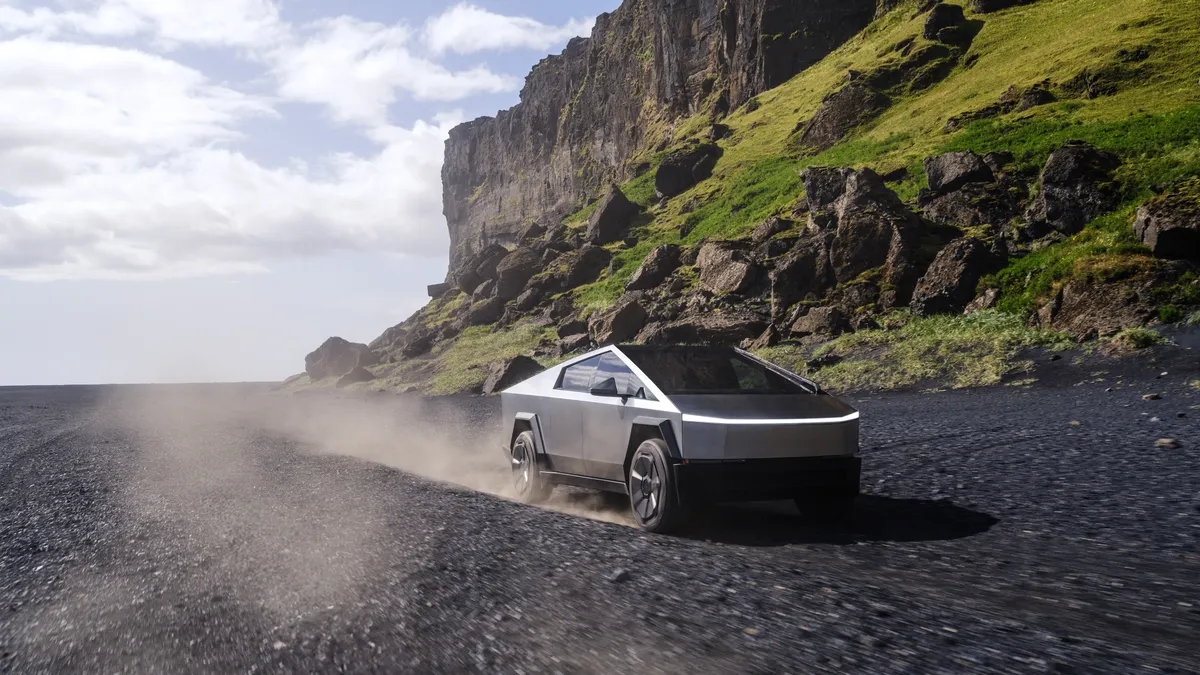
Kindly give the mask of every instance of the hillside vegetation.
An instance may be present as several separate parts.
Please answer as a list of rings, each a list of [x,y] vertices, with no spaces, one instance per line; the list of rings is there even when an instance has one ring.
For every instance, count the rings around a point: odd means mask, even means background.
[[[545,365],[564,357],[555,323],[591,320],[592,339],[649,340],[666,335],[677,341],[743,342],[742,332],[671,332],[687,316],[733,316],[756,308],[764,322],[749,321],[758,351],[802,370],[812,360],[817,376],[846,387],[893,387],[940,379],[950,386],[992,385],[1019,367],[1014,360],[1020,348],[1110,336],[1128,325],[1182,322],[1200,303],[1195,262],[1164,259],[1134,232],[1138,210],[1155,198],[1174,200],[1175,213],[1200,212],[1200,156],[1200,3],[1196,0],[1039,0],[997,12],[976,15],[968,6],[960,40],[947,46],[924,37],[930,3],[903,2],[817,64],[725,115],[704,112],[653,128],[621,191],[642,210],[624,237],[602,246],[612,259],[593,281],[568,288],[545,286],[533,308],[517,310],[519,299],[506,303],[503,317],[434,340],[427,351],[405,357],[402,342],[376,341],[385,362],[370,369],[379,378],[365,387],[451,392],[477,390],[487,377],[489,363],[520,354],[533,355]],[[912,259],[922,268],[949,241],[973,237],[996,250],[996,242],[1007,242],[999,264],[983,272],[971,293],[993,292],[983,313],[913,316],[903,302],[888,305],[901,273],[879,266],[778,308],[780,264],[812,237],[812,202],[801,173],[808,167],[870,168],[924,225]],[[1039,174],[1053,153],[1071,143],[1119,157],[1119,165],[1099,188],[1112,196],[1100,215],[1074,233],[1021,237],[1022,215],[1012,225],[932,222],[925,160],[950,152],[1003,153],[994,190],[1008,189],[1024,211],[1039,191]],[[704,242],[745,240],[772,217],[782,221],[759,249],[744,254],[763,270],[758,279],[729,292],[702,287],[694,255]],[[604,333],[613,323],[597,320],[628,301],[627,286],[649,254],[665,244],[677,244],[685,259],[663,288],[638,301],[649,308],[636,336]],[[831,95],[864,82],[886,102],[824,150],[806,143],[810,122],[826,113]],[[720,155],[710,176],[666,200],[656,195],[656,170],[685,149],[710,144],[715,137]],[[468,315],[471,296],[453,288],[397,329],[410,337]],[[1130,318],[1085,305],[1089,294],[1133,293],[1152,305],[1153,313]],[[830,333],[791,329],[808,308],[840,303],[846,318]],[[565,222],[566,238],[581,237],[606,203],[594,194]],[[872,286],[866,300],[846,300],[864,285]],[[656,307],[674,307],[659,321]]]

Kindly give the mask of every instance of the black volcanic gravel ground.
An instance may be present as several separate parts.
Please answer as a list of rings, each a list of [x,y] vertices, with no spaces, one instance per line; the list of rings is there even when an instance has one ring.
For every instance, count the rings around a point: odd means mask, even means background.
[[[263,396],[253,389],[210,389],[207,397],[243,414],[200,410],[193,416],[166,415],[160,404],[184,390],[0,389],[0,672],[332,672],[677,673],[1200,672],[1200,392],[1186,384],[1199,376],[1194,356],[1187,355],[1158,380],[1159,363],[1086,377],[1068,368],[1039,386],[862,398],[865,495],[846,528],[803,527],[784,505],[714,508],[688,537],[649,536],[624,525],[546,511],[419,478],[360,459],[313,452],[310,441],[252,421]],[[426,420],[467,416],[482,457],[501,459],[485,440],[496,413],[494,400],[427,402]],[[1180,440],[1181,448],[1155,448],[1162,436]],[[140,397],[160,405],[129,405]]]

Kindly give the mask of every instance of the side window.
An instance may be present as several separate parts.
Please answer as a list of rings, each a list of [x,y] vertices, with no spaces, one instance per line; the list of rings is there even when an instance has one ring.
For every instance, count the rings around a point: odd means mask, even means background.
[[[772,388],[767,376],[766,371],[761,368],[753,367],[749,364],[745,363],[738,359],[732,360],[733,369],[737,377],[739,389],[744,390],[757,391],[768,390]]]
[[[611,352],[603,356],[595,372],[590,388],[601,389],[623,395],[652,400],[650,395],[628,366],[617,356]]]
[[[597,356],[564,369],[558,388],[566,391],[589,392],[593,376],[602,357]]]

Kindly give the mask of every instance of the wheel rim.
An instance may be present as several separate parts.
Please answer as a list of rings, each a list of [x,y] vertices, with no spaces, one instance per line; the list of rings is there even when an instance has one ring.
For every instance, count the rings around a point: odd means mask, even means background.
[[[529,490],[532,479],[532,454],[524,441],[520,439],[513,447],[512,451],[511,464],[515,488],[519,494],[525,494]]]
[[[629,486],[632,508],[636,517],[642,522],[650,521],[660,510],[663,500],[663,478],[658,465],[651,456],[644,454],[638,454],[631,465]]]

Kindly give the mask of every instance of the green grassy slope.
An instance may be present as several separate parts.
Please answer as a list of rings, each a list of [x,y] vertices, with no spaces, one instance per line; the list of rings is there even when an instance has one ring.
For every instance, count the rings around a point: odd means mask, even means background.
[[[891,185],[902,197],[912,200],[925,182],[921,162],[926,156],[952,150],[1011,151],[1023,167],[1036,168],[1067,139],[1085,140],[1122,156],[1126,163],[1121,176],[1127,206],[1071,240],[1015,263],[1011,273],[1000,275],[1007,310],[1024,312],[1055,283],[1109,255],[1137,259],[1143,252],[1133,239],[1130,221],[1133,206],[1150,196],[1150,186],[1200,173],[1200,3],[1195,0],[1044,0],[1031,5],[972,18],[984,24],[962,62],[944,81],[921,93],[894,95],[893,105],[880,117],[837,146],[814,156],[788,150],[793,131],[816,111],[825,95],[841,87],[851,69],[867,73],[902,59],[892,49],[907,40],[927,44],[920,36],[924,20],[910,3],[895,10],[815,66],[723,120],[734,133],[720,145],[726,150],[713,177],[654,211],[654,219],[642,233],[638,247],[617,252],[618,264],[612,275],[576,292],[586,305],[603,308],[619,295],[625,282],[652,246],[667,242],[694,243],[704,237],[732,238],[742,236],[767,217],[787,214],[803,193],[798,171],[810,165],[868,166],[883,174],[906,167],[911,178]],[[1061,100],[1055,104],[972,123],[947,132],[948,120],[996,103],[1011,86],[1022,89],[1049,79]],[[1092,99],[1073,94],[1066,85],[1086,71],[1114,81],[1116,93]],[[632,197],[649,207],[653,198],[649,172],[626,186]],[[676,129],[698,135],[705,127],[694,119],[680,121]],[[1023,279],[1034,273],[1027,293]],[[680,133],[672,141],[688,140]]]

